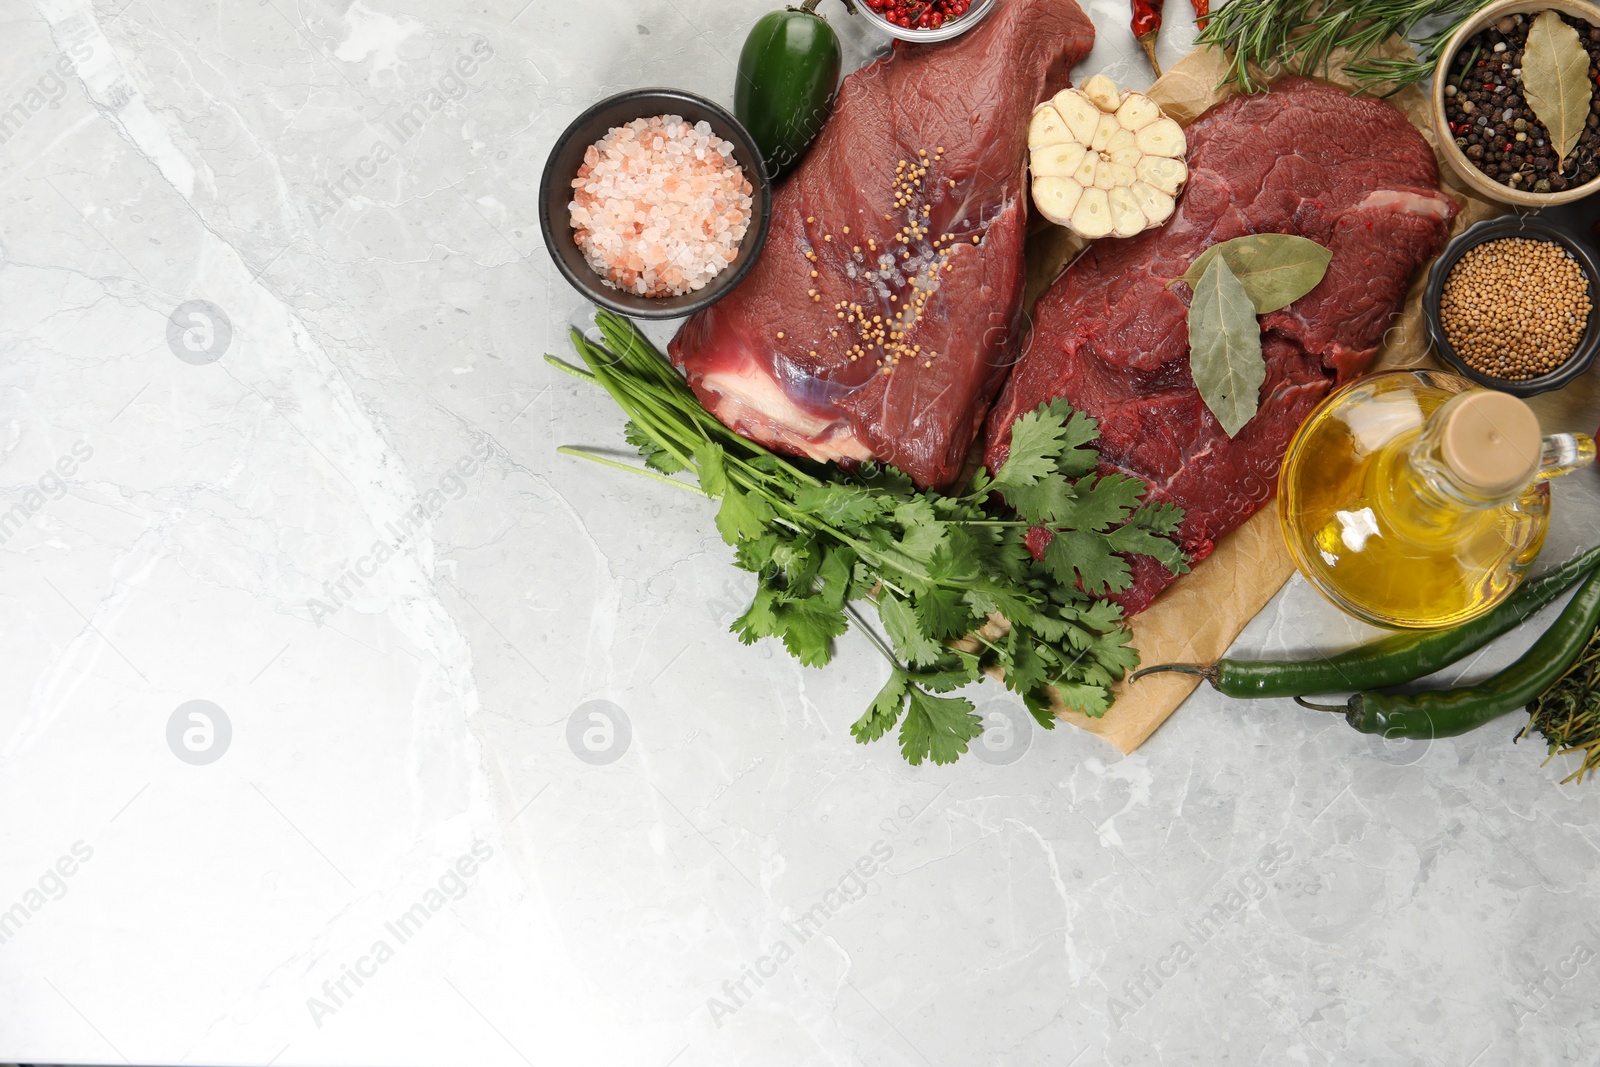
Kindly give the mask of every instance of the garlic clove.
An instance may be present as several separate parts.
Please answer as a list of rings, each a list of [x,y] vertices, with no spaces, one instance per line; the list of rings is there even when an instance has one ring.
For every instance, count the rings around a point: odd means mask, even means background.
[[[1149,155],[1176,158],[1182,157],[1186,150],[1185,137],[1182,129],[1174,120],[1162,118],[1136,131],[1136,142],[1141,151]]]
[[[1107,236],[1112,230],[1111,216],[1107,194],[1103,189],[1085,189],[1072,214],[1070,224],[1072,229],[1085,238],[1092,240]]]
[[[1082,93],[1102,111],[1110,113],[1117,111],[1121,103],[1121,95],[1112,80],[1103,74],[1098,74],[1088,79],[1080,88]]]
[[[1134,167],[1126,164],[1103,161],[1098,168],[1096,184],[1103,188],[1131,187],[1137,179]],[[1102,177],[1110,184],[1101,184]]]
[[[1048,101],[1036,107],[1031,118],[1028,135],[1028,143],[1031,149],[1082,140],[1073,136],[1060,112]]]
[[[1122,128],[1131,132],[1139,130],[1163,117],[1163,112],[1149,97],[1138,93],[1128,93],[1117,111],[1118,120]]]
[[[1071,177],[1086,188],[1095,185],[1100,162],[1098,153],[1088,151]]]
[[[1058,111],[1075,140],[1087,144],[1091,140],[1099,123],[1100,113],[1093,103],[1076,89],[1067,89],[1057,93],[1050,103]]]
[[[1147,218],[1133,194],[1128,188],[1112,188],[1107,195],[1113,235],[1120,237],[1132,237],[1147,228]]]
[[[1114,136],[1122,130],[1113,114],[1103,114],[1089,143],[1091,148],[1097,152],[1105,150]]]
[[[1131,166],[1144,154],[1139,150],[1133,133],[1126,129],[1118,129],[1108,141],[1103,150],[1104,158]]]
[[[1175,196],[1188,176],[1187,166],[1180,160],[1151,155],[1145,155],[1135,167],[1137,179],[1149,185],[1158,191],[1169,196]]]
[[[1142,181],[1136,181],[1131,187],[1129,191],[1137,203],[1149,226],[1153,227],[1163,224],[1172,215],[1175,208],[1175,199]]]
[[[1069,225],[1072,214],[1084,191],[1083,187],[1069,178],[1048,176],[1034,179],[1032,190],[1035,205],[1045,218],[1058,225]]]
[[[1089,151],[1081,144],[1074,142],[1035,149],[1031,154],[1030,165],[1033,174],[1037,176],[1052,176],[1071,177],[1082,163]]]

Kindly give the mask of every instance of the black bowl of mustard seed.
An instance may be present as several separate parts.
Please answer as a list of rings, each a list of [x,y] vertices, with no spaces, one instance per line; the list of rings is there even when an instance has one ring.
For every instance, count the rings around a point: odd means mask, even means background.
[[[1446,159],[1464,180],[1486,196],[1526,207],[1540,207],[1567,202],[1600,190],[1600,91],[1596,91],[1596,77],[1600,72],[1600,8],[1584,0],[1499,0],[1469,19],[1445,47],[1434,90],[1434,113]],[[1545,123],[1536,112],[1523,81],[1523,65],[1531,29],[1547,12],[1569,42],[1568,47],[1588,60],[1589,99],[1568,122],[1577,122],[1576,143],[1562,156]],[[1547,49],[1532,64],[1546,71],[1553,69]],[[1546,42],[1552,38],[1548,28],[1540,28]]]
[[[1431,270],[1423,302],[1432,343],[1443,361],[1478,384],[1524,397],[1561,388],[1588,370],[1600,348],[1600,263],[1590,246],[1538,217],[1510,215],[1477,224],[1450,242]]]

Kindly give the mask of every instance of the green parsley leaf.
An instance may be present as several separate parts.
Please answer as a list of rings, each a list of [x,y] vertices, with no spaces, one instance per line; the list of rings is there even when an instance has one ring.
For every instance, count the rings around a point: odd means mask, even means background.
[[[894,669],[889,679],[880,690],[866,712],[851,727],[851,733],[858,741],[863,743],[879,739],[898,720],[905,702],[907,690],[910,685],[909,675],[898,669]]]
[[[1055,729],[1056,720],[1050,698],[1050,691],[1048,687],[1042,686],[1023,694],[1024,704],[1042,728],[1049,730]]]
[[[919,766],[925,758],[937,764],[951,763],[968,750],[968,742],[982,732],[982,722],[975,713],[971,701],[957,697],[933,697],[915,686],[908,687],[909,705],[899,731],[901,752],[912,766]]]
[[[1019,621],[1025,623],[1027,627],[1044,640],[1057,643],[1063,640],[1070,626],[1068,622],[1045,611],[1036,611],[1027,618]]]
[[[699,484],[706,493],[713,497],[721,497],[728,487],[728,483],[725,471],[725,453],[722,447],[711,441],[703,441],[695,449],[694,456]]]
[[[1121,606],[1109,600],[1094,600],[1077,608],[1075,613],[1079,622],[1093,630],[1106,631],[1119,627],[1123,616]]]
[[[1062,517],[1062,523],[1077,530],[1100,532],[1122,522],[1137,506],[1147,487],[1142,480],[1119,474],[1100,476],[1085,476],[1077,482],[1075,487],[1077,498],[1070,511]]]
[[[1019,417],[1013,425],[1007,458],[993,477],[993,487],[1004,493],[1016,488],[1034,485],[1041,479],[1057,472],[1057,462],[1066,446],[1067,420],[1070,409],[1063,400],[1053,400]]]
[[[856,558],[854,551],[846,547],[835,547],[827,552],[818,571],[821,587],[816,595],[819,600],[834,610],[840,610],[846,600],[851,583],[852,571]]]
[[[888,591],[879,593],[877,605],[880,618],[899,655],[913,666],[930,666],[938,660],[944,647],[923,631],[921,620],[907,603]]]
[[[1066,477],[1053,469],[1030,484],[1001,486],[1006,501],[1023,520],[1035,525],[1044,525],[1067,521],[1076,513],[1076,493]]]
[[[897,469],[886,465],[874,463],[864,463],[858,472],[858,478],[861,484],[873,490],[886,499],[906,498],[917,495],[915,485],[909,477]]]
[[[1074,411],[1064,426],[1062,437],[1063,450],[1057,464],[1057,470],[1069,477],[1077,477],[1095,470],[1099,463],[1099,456],[1092,446],[1099,436],[1097,420],[1082,411]]]
[[[775,534],[767,533],[757,538],[742,540],[735,547],[735,562],[739,568],[758,575],[766,568],[773,565],[773,557],[779,545],[779,539]]]
[[[794,501],[796,507],[819,521],[835,527],[854,528],[872,521],[883,513],[887,502],[863,488],[845,483],[827,483],[820,486],[805,485],[795,492]]]
[[[925,629],[931,637],[938,639],[960,637],[981,624],[982,618],[976,615],[961,590],[935,587],[917,595],[914,604],[917,612],[923,620]]]
[[[780,540],[772,555],[772,562],[780,571],[788,588],[803,593],[808,591],[822,561],[816,544],[811,538],[794,537]]]
[[[1095,659],[1109,670],[1115,678],[1120,678],[1139,665],[1140,659],[1137,650],[1128,645],[1132,633],[1124,629],[1119,629],[1096,635],[1091,646],[1091,652]]]
[[[1107,689],[1099,686],[1065,682],[1055,684],[1055,689],[1063,704],[1070,709],[1094,718],[1102,717],[1111,705],[1111,698]]]
[[[982,676],[979,657],[966,653],[961,653],[961,665],[945,670],[912,672],[909,676],[912,682],[923,689],[938,693],[949,692],[979,680]]]
[[[1035,600],[1027,590],[1008,588],[1005,584],[989,580],[976,581],[964,594],[964,598],[982,618],[994,612],[1012,620],[1027,620],[1035,611]]]
[[[758,587],[754,598],[746,612],[732,622],[731,628],[742,644],[749,645],[763,637],[776,636],[780,633],[779,624],[773,610],[776,593],[763,582]]]
[[[949,526],[943,541],[936,545],[927,560],[926,569],[931,581],[964,584],[978,574],[981,549],[969,527]]]
[[[1183,520],[1184,514],[1183,510],[1175,504],[1167,501],[1145,503],[1129,520],[1129,524],[1157,533],[1169,535],[1177,531]]]
[[[1050,574],[1059,582],[1070,585],[1077,582],[1089,596],[1100,596],[1123,591],[1131,585],[1131,573],[1128,563],[1112,549],[1104,537],[1083,530],[1065,530],[1056,532],[1044,551],[1044,563]]]
[[[1047,675],[1046,664],[1036,648],[1033,641],[1013,630],[1010,639],[1012,655],[1011,663],[1005,670],[1004,683],[1008,689],[1021,694],[1031,691],[1046,681]]]
[[[819,597],[804,597],[792,599],[778,598],[773,610],[777,627],[787,650],[805,666],[818,667],[824,666],[832,659],[832,640],[845,632],[847,625],[846,617],[838,608],[830,606]]]
[[[925,564],[929,562],[934,551],[945,539],[948,528],[939,519],[931,504],[925,499],[919,497],[905,502],[896,507],[893,514],[894,519],[904,531],[898,542],[899,548],[908,556]]]
[[[726,481],[722,494],[722,502],[715,519],[715,523],[725,542],[733,546],[743,539],[755,539],[767,532],[767,525],[775,515],[767,500],[746,494]]]
[[[647,466],[661,473],[669,475],[685,470],[684,465],[646,432],[629,419],[624,428],[624,439],[639,451]]]
[[[1108,543],[1118,552],[1130,554],[1147,555],[1156,559],[1173,574],[1185,574],[1190,570],[1187,558],[1179,545],[1167,537],[1131,523],[1110,532],[1107,536]]]

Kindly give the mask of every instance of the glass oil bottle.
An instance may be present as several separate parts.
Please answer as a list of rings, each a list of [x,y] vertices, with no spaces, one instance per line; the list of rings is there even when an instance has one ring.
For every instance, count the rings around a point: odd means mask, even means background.
[[[1550,514],[1549,479],[1589,464],[1595,457],[1595,441],[1580,433],[1542,436],[1536,416],[1522,399],[1478,387],[1463,377],[1432,371],[1396,371],[1360,379],[1333,393],[1309,416],[1289,446],[1279,478],[1280,517],[1290,552],[1304,576],[1335,604],[1364,621],[1391,628],[1431,628],[1458,625],[1491,609],[1517,587],[1543,544]]]

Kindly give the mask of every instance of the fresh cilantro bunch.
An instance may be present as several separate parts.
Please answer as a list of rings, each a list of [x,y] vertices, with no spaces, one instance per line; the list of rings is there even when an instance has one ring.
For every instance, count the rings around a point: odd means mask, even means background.
[[[960,497],[921,490],[892,467],[869,464],[855,472],[781,457],[730,430],[703,409],[683,380],[629,320],[600,311],[602,346],[573,331],[573,342],[588,370],[546,356],[552,364],[604,387],[630,417],[625,436],[643,455],[648,471],[571,447],[560,450],[693,490],[674,474],[693,473],[702,494],[720,501],[715,524],[741,567],[759,578],[754,601],[732,628],[744,644],[774,636],[804,665],[822,667],[852,620],[890,662],[892,675],[851,731],[862,742],[878,739],[898,722],[900,747],[909,764],[953,762],[983,728],[970,700],[948,694],[991,673],[1019,695],[1042,727],[1053,728],[1052,690],[1066,707],[1097,717],[1111,706],[1110,685],[1139,663],[1117,605],[1101,598],[1132,584],[1126,555],[1148,554],[1176,573],[1188,568],[1172,537],[1183,512],[1172,504],[1142,504],[1145,483],[1132,477],[1097,474],[1096,422],[1058,399],[1016,420],[1008,460],[995,473],[980,470]],[[1045,527],[1052,535],[1040,561],[1024,543],[1029,527]],[[852,602],[871,603],[887,640],[863,619]]]

